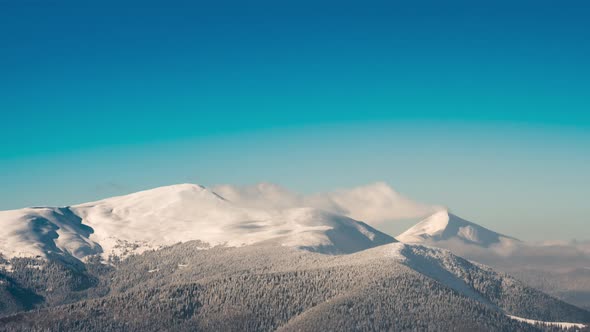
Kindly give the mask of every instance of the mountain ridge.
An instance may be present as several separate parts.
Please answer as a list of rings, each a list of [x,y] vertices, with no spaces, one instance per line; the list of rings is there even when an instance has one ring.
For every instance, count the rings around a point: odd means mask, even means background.
[[[447,250],[416,244],[404,244],[361,221],[315,207],[286,205],[260,206],[228,199],[206,187],[190,184],[168,186],[66,207],[43,207],[0,212],[0,252],[8,255],[0,258],[0,314],[22,313],[0,319],[7,331],[80,329],[99,330],[193,330],[195,325],[204,330],[324,330],[336,326],[345,327],[355,322],[366,322],[366,329],[416,329],[415,322],[420,320],[422,329],[453,328],[458,324],[469,330],[538,330],[526,321],[588,323],[590,313],[560,301],[480,264],[458,257]],[[422,241],[460,237],[465,241],[491,246],[508,238],[448,213],[439,212],[420,223],[412,234],[429,234]],[[375,320],[367,320],[367,312],[384,313]],[[277,188],[263,189],[262,195],[275,192]],[[29,250],[27,255],[19,255],[15,250]],[[352,194],[348,198],[365,192],[365,188]],[[467,312],[470,316],[457,320],[458,316]],[[127,319],[122,312],[133,316]]]
[[[458,327],[462,330],[517,331],[539,331],[543,329],[511,317],[548,322],[569,322],[586,325],[590,319],[590,313],[552,298],[523,284],[515,279],[459,257],[446,250],[400,243],[388,244],[346,255],[328,255],[264,243],[241,247],[218,247],[202,251],[199,243],[187,242],[163,249],[136,255],[118,263],[99,278],[108,284],[108,292],[100,297],[91,297],[72,304],[60,305],[0,318],[0,331],[81,329],[98,330],[154,331],[173,328],[180,331],[203,330],[324,330],[330,327],[346,330],[362,329],[411,330],[417,327],[426,330],[447,330]],[[39,262],[41,268],[27,272],[40,275],[50,270],[49,262]],[[15,272],[11,276],[18,279],[19,274]]]
[[[69,256],[79,260],[91,255],[101,254],[105,258],[111,255],[122,256],[193,240],[199,240],[211,246],[241,246],[269,240],[279,241],[281,245],[300,247],[313,251],[322,251],[328,253],[347,253],[397,241],[391,237],[362,222],[337,214],[310,207],[263,209],[239,206],[204,186],[191,184],[180,184],[152,189],[62,208],[47,207],[5,211],[0,211],[0,221],[5,227],[0,228],[0,252],[9,257],[19,256],[24,257],[47,256],[51,254]]]

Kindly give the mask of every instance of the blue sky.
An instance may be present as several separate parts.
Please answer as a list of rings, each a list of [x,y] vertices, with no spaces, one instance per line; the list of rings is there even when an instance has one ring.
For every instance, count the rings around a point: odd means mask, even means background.
[[[0,210],[35,205],[65,205],[161,185],[182,182],[247,184],[262,181],[275,182],[306,193],[382,180],[415,199],[448,206],[459,215],[512,235],[534,240],[588,238],[590,183],[590,22],[590,4],[583,1],[555,1],[426,2],[292,2],[141,2],[122,5],[109,1],[83,4],[78,1],[0,1]]]

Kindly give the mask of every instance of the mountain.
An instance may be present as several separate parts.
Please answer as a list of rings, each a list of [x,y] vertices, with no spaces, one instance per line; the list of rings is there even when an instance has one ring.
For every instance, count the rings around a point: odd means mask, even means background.
[[[471,245],[487,248],[497,245],[508,245],[517,243],[521,241],[514,238],[500,234],[469,221],[463,219],[455,215],[450,213],[446,210],[442,210],[421,221],[406,231],[396,237],[400,241],[406,243],[425,243],[432,244],[444,241],[456,241]]]
[[[328,255],[270,243],[262,243],[239,247],[219,247],[203,250],[199,242],[188,242],[126,258],[109,268],[97,269],[92,262],[87,263],[87,271],[93,271],[99,280],[95,285],[77,293],[79,297],[86,296],[74,303],[59,305],[0,318],[0,331],[196,331],[310,331],[327,330],[350,331],[354,330],[437,331],[541,331],[560,322],[583,325],[590,321],[590,313],[550,297],[508,276],[456,256],[445,250],[399,243],[388,244],[350,254]],[[9,277],[23,284],[28,280],[43,280],[49,271],[55,271],[52,261],[39,261],[40,267],[21,274],[14,272]],[[535,320],[547,325],[531,325],[518,319]]]
[[[361,222],[340,215],[309,207],[277,209],[264,209],[239,206],[202,186],[190,184],[182,184],[153,189],[69,207],[54,208],[50,207],[34,208],[0,212],[0,252],[6,257],[62,256],[67,258],[82,259],[91,255],[101,254],[105,258],[111,255],[122,256],[193,240],[201,240],[204,246],[239,246],[268,241],[277,241],[282,245],[292,246],[330,253],[348,253],[395,241],[395,239]]]
[[[540,292],[509,276],[459,257],[446,250],[411,244],[404,244],[360,221],[316,206],[285,204],[258,205],[246,202],[227,190],[218,192],[198,185],[183,184],[169,186],[67,207],[37,207],[0,212],[0,331],[85,331],[238,330],[242,331],[383,330],[406,330],[535,331],[559,327],[558,322],[583,325],[590,322],[590,313]],[[404,238],[441,243],[456,240],[485,248],[514,239],[498,234],[449,214],[437,213],[422,223]],[[344,195],[351,200],[362,191]]]
[[[400,241],[406,243],[419,243],[450,250],[459,256],[491,266],[495,269],[508,273],[551,295],[583,308],[590,309],[590,256],[584,243],[527,243],[505,235],[500,234],[469,221],[460,218],[446,211],[440,211],[422,221],[396,237]]]

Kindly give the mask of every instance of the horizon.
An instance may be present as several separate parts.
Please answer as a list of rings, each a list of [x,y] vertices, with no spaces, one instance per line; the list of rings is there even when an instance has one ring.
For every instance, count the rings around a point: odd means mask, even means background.
[[[230,6],[176,2],[166,6],[104,3],[82,4],[67,1],[51,4],[25,1],[3,5],[0,15],[0,38],[5,46],[0,55],[0,110],[0,210],[76,204],[176,183],[248,185],[263,182],[276,183],[298,193],[311,194],[383,181],[414,201],[447,206],[454,214],[503,234],[529,241],[589,240],[590,152],[590,44],[588,40],[590,5],[580,0],[558,7],[550,1],[499,2],[484,4],[453,2],[442,5],[432,1],[418,4],[288,3],[257,2]]]

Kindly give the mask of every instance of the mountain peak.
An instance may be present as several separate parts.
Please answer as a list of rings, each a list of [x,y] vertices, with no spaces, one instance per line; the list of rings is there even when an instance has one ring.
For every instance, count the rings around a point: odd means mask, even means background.
[[[502,240],[508,240],[519,241],[515,239],[493,231],[474,223],[461,218],[451,213],[447,210],[441,210],[428,217],[395,238],[403,242],[410,243],[436,242],[443,241],[458,240],[468,244],[486,247],[502,242]]]
[[[143,190],[126,195],[119,196],[117,197],[132,196],[153,196],[168,195],[184,193],[197,193],[209,191],[206,187],[198,184],[186,183],[177,184],[164,186]]]

